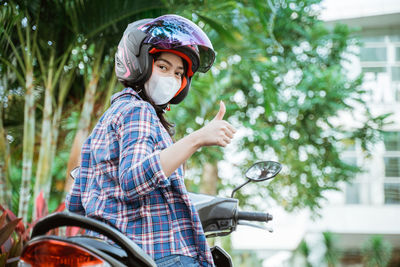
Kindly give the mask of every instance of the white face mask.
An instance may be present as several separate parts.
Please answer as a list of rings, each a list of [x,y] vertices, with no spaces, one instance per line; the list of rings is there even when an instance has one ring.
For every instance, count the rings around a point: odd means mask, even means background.
[[[144,85],[147,94],[153,101],[157,105],[162,105],[168,103],[175,95],[181,86],[181,82],[178,82],[175,77],[167,76],[161,76],[153,73],[148,81]]]

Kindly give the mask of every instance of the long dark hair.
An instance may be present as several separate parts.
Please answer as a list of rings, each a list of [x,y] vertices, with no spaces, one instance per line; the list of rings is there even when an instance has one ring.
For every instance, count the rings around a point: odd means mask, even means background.
[[[143,87],[141,90],[137,91],[142,99],[148,102],[152,105],[155,110],[158,117],[161,123],[167,131],[171,137],[173,137],[175,133],[175,128],[174,130],[175,125],[174,123],[170,123],[165,117],[165,111],[167,107],[167,105],[161,105],[163,106],[157,105],[151,99],[151,98],[147,96],[146,92]]]

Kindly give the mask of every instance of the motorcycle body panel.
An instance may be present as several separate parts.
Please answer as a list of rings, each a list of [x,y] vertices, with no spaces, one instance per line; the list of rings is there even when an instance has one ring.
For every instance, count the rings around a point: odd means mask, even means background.
[[[238,200],[231,198],[226,198],[211,196],[203,194],[189,193],[189,195],[199,214],[202,225],[205,232],[213,233],[219,231],[231,231],[235,230],[236,224],[235,222],[238,204]]]
[[[215,266],[220,267],[232,267],[233,265],[232,260],[229,254],[222,248],[218,246],[213,246],[215,247],[211,247],[211,251],[213,258]]]

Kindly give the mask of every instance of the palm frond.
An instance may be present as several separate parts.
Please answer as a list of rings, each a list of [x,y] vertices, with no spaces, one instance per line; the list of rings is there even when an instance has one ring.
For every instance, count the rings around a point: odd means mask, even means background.
[[[85,1],[79,0],[68,2],[66,8],[69,15],[73,31],[82,34],[87,38],[92,38],[103,32],[111,31],[120,33],[121,29],[113,27],[119,22],[123,22],[124,28],[130,22],[141,18],[158,16],[164,11],[166,10],[162,1],[158,0],[140,1],[118,0],[114,1],[100,0],[89,0]]]

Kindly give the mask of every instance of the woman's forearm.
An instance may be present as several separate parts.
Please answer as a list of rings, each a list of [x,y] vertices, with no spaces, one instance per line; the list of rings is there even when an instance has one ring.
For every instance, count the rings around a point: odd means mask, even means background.
[[[196,132],[192,132],[194,133],[188,135],[180,140],[169,147],[161,151],[160,156],[161,164],[164,174],[168,177],[181,165],[200,148],[200,142],[196,136]]]
[[[220,105],[220,110],[214,119],[206,125],[183,138],[171,146],[165,149],[160,153],[161,165],[165,175],[168,177],[193,154],[202,146],[215,146],[213,145],[224,147],[230,143],[236,131],[228,122],[223,120],[223,117],[225,113],[225,105],[221,100]]]

